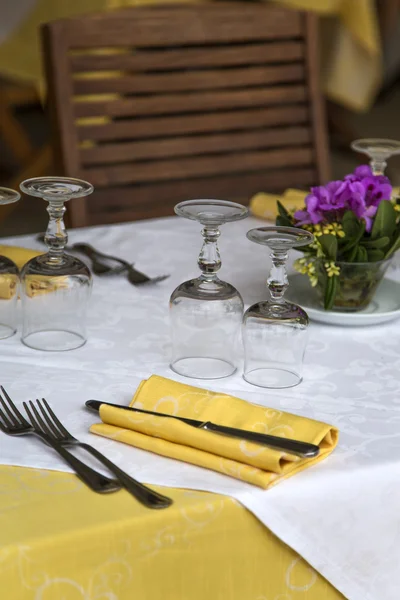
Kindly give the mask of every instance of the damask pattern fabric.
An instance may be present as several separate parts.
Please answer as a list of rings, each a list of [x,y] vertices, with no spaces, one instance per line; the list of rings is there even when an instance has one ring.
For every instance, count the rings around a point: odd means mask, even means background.
[[[330,423],[340,429],[340,442],[331,457],[266,491],[219,473],[160,456],[90,434],[89,429],[99,418],[82,407],[91,398],[128,405],[140,382],[154,374],[188,383],[172,374],[168,366],[169,348],[168,300],[172,290],[184,280],[197,275],[196,261],[201,242],[200,227],[194,222],[173,218],[70,231],[70,243],[86,241],[102,251],[122,256],[151,276],[170,272],[171,277],[158,285],[133,287],[122,277],[95,279],[89,321],[87,345],[70,353],[40,353],[21,345],[18,335],[0,343],[0,380],[16,403],[44,396],[70,431],[82,440],[91,443],[139,480],[154,484],[209,491],[235,498],[282,542],[290,547],[349,600],[398,600],[400,531],[398,513],[400,502],[400,321],[366,328],[348,328],[311,324],[303,382],[292,390],[263,391],[246,383],[239,372],[223,381],[196,382],[192,384],[245,399],[257,404]],[[223,226],[220,241],[222,261],[221,276],[241,290],[246,305],[267,297],[266,282],[269,254],[245,238],[246,230],[266,223],[251,218]],[[14,488],[20,469],[11,469],[9,478],[0,477],[1,527],[1,557],[16,555],[20,548],[33,548],[38,517],[45,509],[41,494],[31,493],[29,502],[22,500],[25,479]],[[34,439],[16,439],[0,435],[0,463],[56,470],[67,470],[55,455]],[[94,509],[58,501],[64,512],[80,513],[75,552],[82,546]],[[61,546],[71,528],[71,517],[63,521],[56,513],[45,513],[44,544],[50,544],[50,533],[57,523]],[[283,587],[279,594],[266,588],[249,596],[254,600],[299,600],[294,594]],[[12,244],[41,249],[32,236],[3,241]],[[123,493],[96,499],[96,503],[125,502]],[[3,532],[18,518],[22,526],[12,539]],[[128,517],[115,524],[114,531],[120,535],[127,528]],[[104,522],[102,542],[115,543]],[[51,577],[67,578],[61,562]],[[18,566],[2,562],[2,576]],[[388,277],[400,278],[399,266],[388,271]],[[53,600],[51,595],[39,597],[37,590],[28,599]],[[83,599],[91,599],[86,583]],[[126,513],[115,511],[115,521]],[[150,517],[162,520],[161,511]],[[236,527],[235,521],[228,521],[226,527]],[[136,502],[129,497],[131,511]],[[42,472],[43,481],[52,476]],[[264,568],[270,564],[264,556]],[[135,569],[135,581],[141,578]],[[92,560],[86,551],[85,561]],[[29,572],[35,576],[34,564]],[[249,553],[254,546],[248,541]]]

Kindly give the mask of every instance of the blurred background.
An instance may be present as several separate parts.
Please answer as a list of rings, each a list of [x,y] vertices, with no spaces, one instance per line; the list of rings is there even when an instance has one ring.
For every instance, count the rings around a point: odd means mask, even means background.
[[[317,49],[320,73],[318,92],[325,102],[331,172],[334,178],[341,178],[361,162],[367,162],[367,158],[355,155],[348,146],[353,139],[364,137],[386,137],[400,140],[400,0],[278,0],[271,2],[265,1],[286,10],[305,10],[318,16],[319,33]],[[43,68],[44,61],[41,38],[41,26],[45,23],[66,18],[76,18],[93,13],[111,13],[127,7],[138,8],[145,4],[157,7],[161,2],[125,0],[20,0],[4,0],[0,4],[0,185],[18,189],[19,182],[28,177],[61,173],[56,165],[54,148],[60,142],[53,137],[60,134],[51,129],[48,111],[48,85]],[[44,230],[48,221],[43,201],[30,197],[0,210],[0,236],[29,233]],[[390,162],[388,173],[394,185],[400,185],[400,158],[395,156]],[[80,176],[80,172],[74,173],[68,171],[67,175]]]

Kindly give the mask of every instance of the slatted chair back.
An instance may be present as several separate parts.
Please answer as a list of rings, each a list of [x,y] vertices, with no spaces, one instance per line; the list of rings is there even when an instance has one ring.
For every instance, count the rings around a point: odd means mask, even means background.
[[[53,125],[56,158],[62,174],[89,180],[97,188],[93,196],[70,203],[70,217],[73,226],[107,223],[173,214],[173,205],[184,199],[211,197],[247,202],[256,191],[280,192],[288,186],[304,188],[328,179],[327,144],[322,100],[318,80],[317,22],[313,16],[267,3],[243,1],[134,8],[50,22],[42,28],[49,102]]]

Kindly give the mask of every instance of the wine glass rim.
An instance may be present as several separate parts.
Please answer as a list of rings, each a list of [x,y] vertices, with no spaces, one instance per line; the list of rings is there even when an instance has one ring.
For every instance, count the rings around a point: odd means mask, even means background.
[[[40,190],[32,189],[31,185],[40,184],[44,185],[49,184],[68,184],[80,186],[80,190],[75,192],[67,193],[63,196],[61,195],[57,197],[61,200],[77,197],[82,197],[91,194],[94,190],[94,186],[85,180],[69,177],[46,176],[40,177],[29,178],[21,182],[19,188],[25,193],[29,195],[43,198],[47,198],[44,192]]]
[[[314,241],[314,235],[311,233],[300,228],[279,226],[267,226],[263,227],[253,228],[246,233],[246,237],[251,241],[259,244],[269,246],[269,244],[266,238],[255,239],[255,232],[264,233],[271,233],[292,236],[293,242],[291,245],[292,248],[308,245]]]
[[[225,216],[221,215],[221,223],[239,220],[246,218],[249,213],[249,208],[239,203],[226,200],[214,199],[200,199],[185,200],[175,205],[174,210],[177,215],[193,220],[202,221],[194,214],[192,215],[184,210],[187,207],[199,206],[222,207],[236,209],[238,212],[229,216]]]
[[[384,144],[392,145],[400,150],[400,141],[388,138],[360,138],[351,142],[351,148],[357,150],[361,145],[365,147],[366,146],[371,145],[369,146]]]
[[[0,205],[5,205],[14,203],[20,200],[21,196],[21,194],[16,190],[4,186],[0,186]],[[9,196],[8,198],[2,198],[1,195],[2,191],[3,192],[10,195]]]

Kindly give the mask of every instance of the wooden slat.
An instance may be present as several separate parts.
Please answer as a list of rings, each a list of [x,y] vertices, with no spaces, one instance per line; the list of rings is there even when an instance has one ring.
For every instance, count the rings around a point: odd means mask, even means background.
[[[140,75],[101,77],[97,79],[78,79],[73,82],[74,94],[79,95],[103,93],[135,94],[140,93],[159,93],[189,91],[230,88],[243,88],[247,86],[267,86],[272,84],[303,81],[305,76],[304,64],[290,64],[265,67],[253,67],[242,69],[206,70],[208,71],[172,73],[152,75]]]
[[[93,54],[79,54],[70,56],[70,65],[73,72],[90,72],[106,70],[111,71],[170,71],[185,68],[198,68],[266,64],[294,62],[304,59],[304,41],[278,41],[273,43],[239,45],[231,47],[217,46],[213,47],[173,49],[165,48],[156,51],[136,50],[130,50],[124,54],[111,54],[107,55]]]
[[[294,167],[312,164],[313,156],[311,148],[300,148],[290,148],[268,151],[256,151],[244,153],[230,153],[225,155],[205,156],[199,156],[177,160],[150,161],[146,163],[133,163],[114,166],[100,167],[93,167],[85,169],[85,176],[94,186],[120,185],[124,184],[176,179],[182,179],[203,176],[251,171],[256,171],[263,168],[278,168],[288,166]]]
[[[269,108],[240,111],[231,111],[226,113],[183,116],[176,116],[167,118],[127,120],[96,125],[85,125],[78,128],[78,135],[80,140],[96,140],[101,141],[146,138],[207,132],[214,132],[232,130],[255,129],[267,126],[276,126],[305,123],[308,119],[308,106],[289,105],[281,108]]]
[[[234,90],[230,91],[204,92],[193,94],[165,94],[143,98],[139,97],[132,99],[120,99],[105,101],[79,102],[74,105],[75,117],[100,116],[106,115],[115,117],[130,116],[155,115],[197,112],[252,106],[263,106],[277,104],[287,104],[297,102],[302,102],[306,100],[306,88],[300,84],[291,86],[278,86],[265,89]]]
[[[133,39],[136,47],[207,44],[215,42],[228,43],[300,37],[304,32],[303,20],[301,13],[274,6],[250,5],[218,2],[219,7],[211,8],[207,5],[194,5],[182,10],[173,12],[157,8],[151,10],[141,7],[134,7],[134,18],[129,18],[129,11],[114,16],[100,15],[96,18],[86,19],[76,18],[65,20],[62,25],[67,32],[71,47],[131,46]],[[103,25],[106,18],[107,28]]]
[[[93,195],[87,198],[90,222],[96,224],[116,222],[174,214],[173,209],[174,204],[183,200],[199,197],[215,197],[239,201],[247,205],[251,196],[261,190],[279,193],[289,186],[305,189],[316,182],[316,173],[314,169],[305,168],[301,169],[289,169],[236,174],[209,178],[197,178],[193,180],[166,182],[128,187],[97,189]]]
[[[319,63],[318,40],[318,24],[316,16],[309,14],[306,22],[307,40],[306,46],[307,50],[306,56],[308,76],[308,84],[310,100],[310,107],[312,130],[314,137],[315,152],[318,175],[318,180],[322,183],[326,183],[330,178],[329,151],[327,132],[325,108],[324,99],[321,93],[319,75],[320,67]]]
[[[311,133],[307,127],[290,127],[281,129],[259,129],[252,131],[214,135],[205,135],[178,137],[170,139],[159,139],[134,142],[105,144],[89,148],[82,149],[80,153],[82,165],[108,164],[138,160],[190,155],[199,155],[232,150],[262,148],[285,146],[308,145],[311,140]]]

